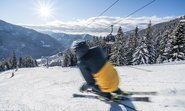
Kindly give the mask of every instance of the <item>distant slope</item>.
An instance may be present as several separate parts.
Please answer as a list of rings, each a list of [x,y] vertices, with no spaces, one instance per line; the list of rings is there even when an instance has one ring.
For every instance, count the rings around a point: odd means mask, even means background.
[[[52,55],[56,53],[58,49],[63,50],[64,50],[64,48],[61,43],[58,42],[58,41],[46,34],[43,34],[31,29],[26,28],[8,23],[1,20],[0,21],[0,59],[10,57],[13,50],[16,52],[17,56],[23,56],[30,55],[34,57],[35,58],[40,58],[41,56],[45,56]]]
[[[65,48],[69,48],[73,41],[80,39],[87,40],[92,40],[93,38],[93,36],[88,34],[69,34],[61,33],[47,32],[43,32],[46,33],[57,40],[65,46]]]
[[[185,19],[185,16],[181,16],[183,17],[176,18],[172,20],[164,22],[162,22],[157,24],[153,24],[151,20],[152,27],[151,25],[152,33],[153,37],[155,42],[160,41],[160,40],[165,33],[167,31],[168,31],[170,36],[171,36],[173,35],[175,30],[178,25],[180,20]],[[143,29],[139,29],[139,32],[138,31],[139,37],[145,36],[146,34],[147,28]],[[133,30],[132,30],[124,32],[124,36],[129,37],[130,37],[131,34],[134,34],[135,29]],[[139,26],[137,27],[139,28]]]
[[[166,31],[168,31],[171,36],[172,36],[177,26],[178,25],[180,20],[184,18],[183,17],[179,17],[181,18],[178,18],[171,20],[167,22],[163,22],[158,24],[152,25],[151,29],[152,27],[152,30],[153,33],[152,34],[155,42],[156,41],[158,40],[159,42],[160,40]],[[143,29],[139,31],[139,35],[141,35],[141,36],[145,34],[146,34],[147,29]]]

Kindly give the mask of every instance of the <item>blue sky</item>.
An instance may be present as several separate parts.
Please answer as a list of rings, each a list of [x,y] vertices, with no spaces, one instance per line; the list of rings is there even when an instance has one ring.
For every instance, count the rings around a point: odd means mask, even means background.
[[[84,24],[91,20],[102,12],[113,3],[117,0],[0,0],[0,19],[12,23],[16,24],[37,25],[49,25],[53,24],[56,25],[56,24],[60,25],[64,23],[73,24],[71,23],[77,24],[84,23]],[[157,23],[161,21],[171,19],[178,16],[185,15],[185,0],[156,0],[154,3],[135,14],[131,16],[133,18],[129,19],[134,21],[134,18],[139,18],[144,17],[149,21],[152,17],[155,18],[153,23]],[[114,18],[115,20],[122,19],[129,14],[135,10],[148,3],[153,0],[119,0],[119,2],[106,12],[106,13],[102,15],[105,16],[103,20],[107,17],[107,21]],[[52,16],[46,17],[48,18],[41,17],[38,13],[38,5],[39,3],[43,3],[44,1],[48,3],[53,10],[52,12]],[[156,20],[161,20],[157,22],[156,22],[154,21]]]

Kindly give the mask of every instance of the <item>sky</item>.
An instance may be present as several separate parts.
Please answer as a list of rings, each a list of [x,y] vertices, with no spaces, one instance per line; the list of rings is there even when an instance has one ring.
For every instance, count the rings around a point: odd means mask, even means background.
[[[14,24],[20,25],[29,26],[36,29],[49,30],[62,32],[69,33],[80,33],[105,34],[110,32],[109,26],[113,24],[116,28],[122,26],[123,30],[127,31],[132,29],[137,26],[143,28],[147,25],[147,23],[151,20],[153,24],[159,23],[161,22],[170,20],[180,16],[185,15],[185,10],[184,3],[185,5],[185,0],[157,0],[150,5],[146,7],[138,12],[126,18],[129,14],[141,7],[152,1],[153,0],[120,0],[113,6],[108,10],[100,16],[99,15],[112,4],[118,0],[0,0],[0,19]]]

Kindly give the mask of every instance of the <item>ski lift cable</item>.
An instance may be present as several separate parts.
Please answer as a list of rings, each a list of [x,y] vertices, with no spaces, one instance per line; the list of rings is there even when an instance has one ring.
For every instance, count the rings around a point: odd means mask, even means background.
[[[96,17],[93,21],[86,25],[89,25],[93,23],[97,18],[101,16],[111,8],[120,0],[118,0],[116,1],[112,4],[106,9]]]
[[[131,13],[126,16],[126,17],[119,21],[112,24],[108,26],[107,27],[106,25],[104,29],[101,29],[106,31],[110,29],[109,28],[113,25],[114,26],[119,23],[125,19],[138,12],[148,6],[156,1],[157,0],[153,0],[143,6],[137,9]],[[89,23],[88,22],[87,26],[83,28],[78,32],[80,32],[84,31],[88,28],[86,27],[93,23],[97,20],[97,18],[101,16],[114,6],[114,5],[120,1],[121,0],[117,0],[113,3],[107,8],[97,16],[96,17],[96,18]]]
[[[93,23],[97,20],[97,18],[101,16],[114,6],[114,5],[120,1],[121,0],[117,0],[113,3],[107,8],[97,16],[94,18],[96,19],[94,19],[89,23],[86,25],[88,26]],[[87,28],[85,27],[80,31],[78,32],[81,32]]]
[[[141,10],[155,2],[157,0],[153,0],[148,3],[137,9],[131,13],[126,16],[126,17],[122,19],[117,22],[113,23],[111,26],[114,25],[114,26],[119,23],[123,21],[125,19],[131,16],[132,15],[133,15]],[[110,28],[110,26],[110,25],[106,27],[108,28],[103,29],[106,31],[108,31],[106,30]]]
[[[123,19],[115,23],[114,24],[114,25],[119,23],[125,19],[138,12],[151,4],[157,0],[153,0],[151,1],[145,5],[137,9],[131,13],[129,14]]]

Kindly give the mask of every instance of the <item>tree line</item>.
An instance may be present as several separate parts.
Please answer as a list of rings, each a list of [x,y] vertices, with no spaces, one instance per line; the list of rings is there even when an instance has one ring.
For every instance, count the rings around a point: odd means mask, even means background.
[[[97,45],[103,48],[105,52],[108,56],[108,60],[112,61],[113,64],[117,66],[128,65],[150,64],[162,63],[167,62],[185,60],[185,21],[181,20],[175,30],[171,31],[169,30],[165,30],[165,32],[160,35],[161,34],[157,35],[162,37],[154,38],[154,34],[151,21],[149,23],[144,33],[140,33],[140,31],[138,27],[136,27],[134,31],[128,35],[124,34],[121,26],[119,28],[116,35],[109,34],[108,36],[104,37],[94,37],[93,40],[87,41],[89,46],[97,46]],[[76,56],[71,53],[70,49],[69,49],[64,52],[63,58],[63,62],[62,66],[67,67],[76,65]]]
[[[19,57],[19,59],[17,59],[16,55],[17,54],[13,51],[12,55],[9,59],[0,61],[0,71],[4,71],[7,70],[20,68],[33,67],[37,67],[38,65],[37,61],[30,56],[24,57]]]

